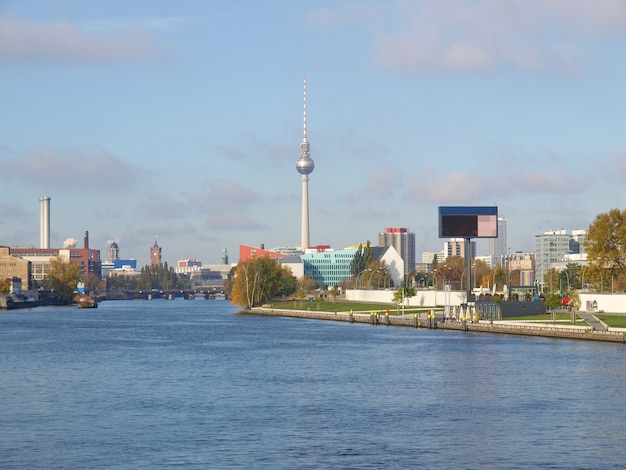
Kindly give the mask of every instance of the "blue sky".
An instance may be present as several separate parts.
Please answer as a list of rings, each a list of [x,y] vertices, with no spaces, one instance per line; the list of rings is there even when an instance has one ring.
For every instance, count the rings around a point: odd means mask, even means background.
[[[269,1],[0,1],[0,245],[39,245],[39,196],[51,196],[51,246],[61,246],[67,238],[81,239],[88,229],[92,248],[104,250],[107,241],[116,240],[122,256],[146,264],[156,235],[168,264],[189,257],[216,264],[225,244],[233,261],[237,261],[239,245],[299,246],[301,179],[295,168],[302,139],[303,76],[307,77],[307,133],[316,167],[309,180],[311,245],[328,244],[337,249],[376,238],[385,227],[407,227],[416,234],[417,252],[441,250],[443,241],[437,238],[437,208],[441,205],[497,205],[508,222],[510,251],[533,251],[535,235],[554,229],[586,229],[598,213],[624,207],[626,167],[626,3],[621,0]]]

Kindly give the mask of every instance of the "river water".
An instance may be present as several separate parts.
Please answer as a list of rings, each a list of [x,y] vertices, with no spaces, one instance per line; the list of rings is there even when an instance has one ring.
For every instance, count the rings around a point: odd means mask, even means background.
[[[548,468],[559,469],[624,468],[626,457],[626,350],[619,344],[369,325],[240,315],[235,307],[221,300],[163,300],[103,301],[97,309],[50,307],[0,313],[0,469],[73,468],[217,468],[231,469],[331,468],[370,469],[393,468]]]

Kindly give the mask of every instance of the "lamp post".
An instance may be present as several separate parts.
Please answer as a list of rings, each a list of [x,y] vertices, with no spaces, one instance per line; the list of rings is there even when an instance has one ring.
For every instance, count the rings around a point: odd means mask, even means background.
[[[367,268],[359,273],[356,278],[356,287],[358,288],[362,288],[363,286],[363,274],[367,272],[372,270],[369,268]],[[360,285],[359,283],[360,280]]]
[[[367,279],[366,285],[366,289],[369,289],[370,287],[371,278],[372,276],[375,271],[371,269],[368,269],[368,271],[370,271],[369,275]]]

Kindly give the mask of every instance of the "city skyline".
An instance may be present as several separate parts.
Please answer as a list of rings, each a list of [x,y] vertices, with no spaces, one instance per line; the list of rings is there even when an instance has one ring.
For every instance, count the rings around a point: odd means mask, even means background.
[[[108,241],[117,241],[123,256],[149,265],[149,249],[157,234],[166,262],[197,257],[207,263],[218,263],[225,243],[235,253],[237,245],[298,246],[301,239],[301,186],[292,172],[302,134],[302,77],[307,76],[311,125],[308,133],[315,144],[315,183],[309,189],[310,245],[330,245],[336,249],[376,239],[380,227],[410,227],[415,234],[417,253],[442,249],[437,233],[438,205],[497,205],[506,218],[510,251],[534,251],[535,236],[554,229],[587,229],[597,214],[607,212],[623,199],[626,170],[626,144],[621,127],[626,113],[626,99],[620,91],[626,74],[626,3],[607,1],[444,2],[428,1],[298,2],[175,4],[58,1],[49,3],[26,1],[4,3],[0,8],[0,81],[3,103],[0,160],[5,177],[0,192],[0,245],[36,245],[40,236],[38,198],[50,197],[50,247],[90,231],[92,247],[103,251]]]

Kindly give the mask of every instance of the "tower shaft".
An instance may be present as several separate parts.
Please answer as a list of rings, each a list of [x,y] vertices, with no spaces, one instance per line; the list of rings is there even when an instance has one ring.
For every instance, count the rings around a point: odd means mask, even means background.
[[[308,175],[302,175],[302,210],[301,233],[301,246],[302,250],[306,250],[310,246],[309,237],[309,214],[308,191]]]

